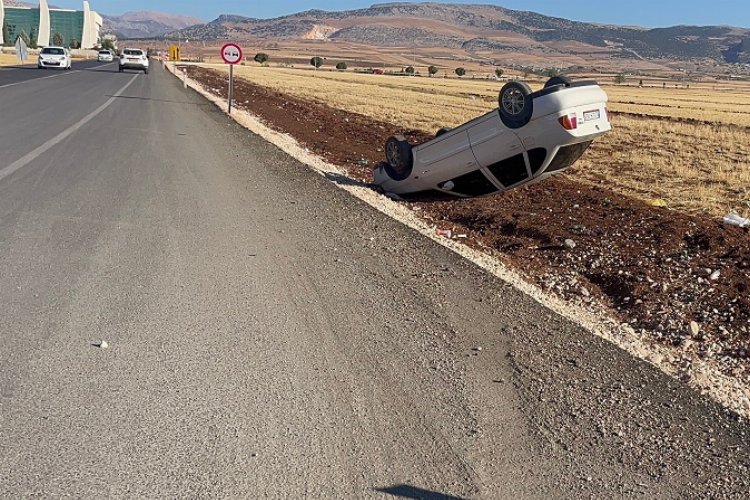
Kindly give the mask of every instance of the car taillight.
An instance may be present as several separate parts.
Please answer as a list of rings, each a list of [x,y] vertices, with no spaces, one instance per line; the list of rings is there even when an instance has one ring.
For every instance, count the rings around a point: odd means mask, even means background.
[[[577,116],[574,114],[568,114],[570,115],[565,115],[559,118],[560,124],[567,130],[573,130],[577,129],[578,123]]]

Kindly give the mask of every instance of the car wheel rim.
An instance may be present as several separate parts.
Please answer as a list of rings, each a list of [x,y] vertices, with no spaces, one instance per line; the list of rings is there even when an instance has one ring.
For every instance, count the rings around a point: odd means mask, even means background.
[[[521,114],[525,107],[525,97],[519,89],[512,88],[504,93],[502,100],[503,109],[509,114],[513,116]]]
[[[400,165],[399,157],[398,146],[396,142],[389,142],[387,150],[387,155],[389,163],[393,166],[398,168]]]

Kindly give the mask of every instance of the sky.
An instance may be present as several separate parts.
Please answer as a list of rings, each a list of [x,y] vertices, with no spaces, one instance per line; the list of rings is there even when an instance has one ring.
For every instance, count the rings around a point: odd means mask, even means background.
[[[670,26],[680,24],[703,25],[730,25],[750,28],[750,0],[715,0],[708,2],[696,0],[513,0],[453,0],[440,3],[474,3],[491,4],[518,10],[528,10],[547,15],[582,21],[651,27]],[[275,17],[315,8],[326,10],[345,10],[365,7],[386,1],[338,0],[276,0],[268,2],[233,0],[89,0],[93,9],[103,14],[118,15],[130,10],[152,10],[178,14],[192,15],[207,21],[214,19],[221,14],[234,14],[260,18]],[[49,3],[63,7],[80,9],[83,0],[49,0]]]

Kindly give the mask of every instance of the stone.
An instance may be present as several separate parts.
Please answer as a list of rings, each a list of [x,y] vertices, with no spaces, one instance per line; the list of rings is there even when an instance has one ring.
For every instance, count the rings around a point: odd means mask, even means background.
[[[571,239],[566,239],[564,242],[564,244],[567,248],[572,249],[576,248],[576,243]]]
[[[689,326],[690,334],[695,337],[696,336],[700,333],[700,326],[697,322],[693,321],[691,321]]]

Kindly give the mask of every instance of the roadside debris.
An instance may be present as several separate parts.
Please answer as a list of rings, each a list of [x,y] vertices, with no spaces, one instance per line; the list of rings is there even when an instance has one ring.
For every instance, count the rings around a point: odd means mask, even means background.
[[[101,340],[101,341],[93,345],[102,349],[107,349],[109,346],[107,341],[105,340]]]
[[[731,213],[724,217],[723,222],[726,224],[737,226],[743,228],[750,227],[750,219],[742,217],[735,213]]]
[[[441,229],[437,228],[436,231],[437,236],[441,236],[447,238],[452,238],[452,231],[449,229]]]

